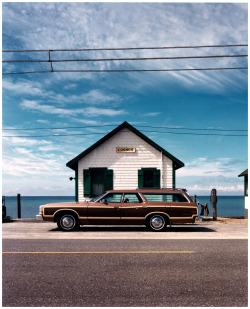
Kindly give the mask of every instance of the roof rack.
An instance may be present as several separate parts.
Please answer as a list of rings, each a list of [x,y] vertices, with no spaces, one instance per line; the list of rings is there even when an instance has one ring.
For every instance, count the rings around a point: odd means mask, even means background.
[[[149,187],[141,187],[136,189],[137,190],[167,190],[178,191],[182,191],[187,192],[187,189],[183,188],[159,188],[153,187],[155,188],[151,187],[153,188]]]

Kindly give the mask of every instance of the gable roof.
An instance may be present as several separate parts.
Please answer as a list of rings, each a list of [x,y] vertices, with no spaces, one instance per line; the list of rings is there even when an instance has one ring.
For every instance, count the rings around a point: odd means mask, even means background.
[[[184,166],[184,163],[172,155],[164,149],[149,138],[135,128],[127,122],[125,121],[120,125],[106,135],[91,146],[87,149],[71,160],[65,165],[73,170],[77,170],[78,165],[78,161],[83,158],[92,151],[99,146],[105,142],[110,138],[120,131],[120,130],[124,128],[128,128],[130,130],[149,144],[169,158],[175,163],[174,166],[175,169],[178,169]]]
[[[246,169],[246,170],[242,172],[242,173],[238,175],[238,177],[245,176],[249,175],[248,174],[248,169]]]

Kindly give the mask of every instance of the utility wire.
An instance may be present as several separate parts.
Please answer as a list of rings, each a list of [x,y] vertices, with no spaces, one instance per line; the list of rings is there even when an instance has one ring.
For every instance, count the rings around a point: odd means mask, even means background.
[[[105,135],[108,133],[102,132],[93,132],[91,133],[80,133],[64,134],[60,134],[36,135],[31,136],[27,135],[23,135],[17,136],[18,135],[10,136],[2,136],[3,138],[16,137],[24,137],[28,138],[41,137],[47,137],[72,136],[83,136],[100,134]],[[224,134],[219,134],[213,133],[209,134],[199,133],[189,133],[171,132],[152,131],[149,131],[141,130],[141,132],[154,133],[170,134],[189,135],[216,136],[232,137],[233,136],[238,137],[243,136],[247,136],[249,135],[244,135]]]
[[[231,47],[246,47],[249,45],[247,44],[229,44],[225,45],[204,45],[198,46],[200,45],[190,46],[180,46],[160,47],[143,47],[115,48],[95,48],[75,49],[53,49],[33,50],[4,50],[1,52],[47,52],[66,51],[102,51],[107,50],[105,51],[112,50],[145,50],[164,49],[173,49],[200,48],[212,48]]]
[[[46,127],[32,128],[4,128],[1,130],[6,131],[17,131],[42,130],[57,130],[66,129],[93,128],[99,128],[111,126],[117,126],[120,124],[105,124],[107,125],[103,125],[83,126],[78,126],[58,127],[50,127],[44,128]],[[199,130],[218,131],[226,131],[224,132],[231,131],[247,131],[249,130],[237,129],[222,129],[202,128],[194,128],[178,127],[158,126],[152,126],[136,125],[136,127],[151,128],[167,129],[182,130]]]
[[[52,73],[56,72],[65,73],[65,72],[70,73],[68,72],[75,73],[82,73],[80,72],[89,73],[104,73],[125,72],[166,72],[187,71],[202,71],[223,70],[246,70],[249,68],[247,67],[226,67],[222,68],[202,68],[182,69],[130,69],[119,70],[121,69],[113,70],[62,70],[38,71],[22,72],[2,73],[2,75],[10,75],[21,74],[48,73]]]
[[[244,54],[242,55],[219,55],[199,56],[193,56],[163,57],[159,57],[133,58],[107,58],[87,59],[65,59],[55,60],[51,59],[45,60],[5,60],[1,62],[4,63],[37,63],[44,62],[48,63],[59,62],[86,62],[107,61],[126,61],[151,60],[171,60],[192,59],[197,59],[218,58],[223,58],[244,57],[248,57],[248,55]]]

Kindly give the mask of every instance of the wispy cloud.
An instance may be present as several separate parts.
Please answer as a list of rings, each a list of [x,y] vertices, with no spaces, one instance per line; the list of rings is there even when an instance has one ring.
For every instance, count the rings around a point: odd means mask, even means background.
[[[14,82],[10,80],[3,80],[2,83],[2,88],[12,94],[14,93],[18,94],[35,95],[41,96],[43,95],[42,88],[41,84],[37,82],[32,82],[28,80],[23,80],[16,82]]]
[[[99,89],[93,89],[83,93],[66,95],[65,93],[61,93],[46,89],[51,85],[31,80],[14,80],[8,79],[3,81],[2,87],[5,91],[11,95],[18,95],[22,94],[39,97],[46,97],[48,102],[67,103],[79,103],[95,105],[115,104],[116,105],[120,104],[124,99],[116,94],[111,94],[105,93]],[[69,86],[64,86],[65,89],[74,89],[77,85],[73,84],[74,88],[71,83]]]
[[[157,116],[161,114],[161,112],[149,112],[151,113],[147,113],[143,114],[143,116],[147,116],[152,117]]]
[[[219,192],[216,194],[223,195],[224,192],[225,193],[236,194],[243,193],[244,187],[244,185],[231,185],[233,186],[212,185],[208,186],[204,185],[205,186],[198,185],[194,185],[188,187],[189,192],[195,192],[195,194],[201,194],[200,191],[203,194],[210,195],[212,189],[215,188]]]
[[[204,157],[204,158],[199,157],[201,158],[196,158],[192,161],[186,163],[184,168],[180,169],[178,172],[178,176],[182,177],[185,176],[208,176],[206,177],[217,176],[226,175],[227,177],[230,176],[237,176],[241,168],[241,166],[246,162],[242,160],[238,160],[230,158],[208,158]]]
[[[40,102],[33,100],[24,100],[20,103],[22,108],[41,112],[49,114],[53,114],[61,116],[75,116],[79,114],[81,114],[84,116],[114,116],[127,114],[128,112],[124,110],[115,110],[115,109],[91,107],[70,109],[59,108],[51,105],[45,104],[40,104]]]
[[[5,17],[3,21],[4,37],[3,43],[5,48],[13,48],[11,41],[5,38],[14,36],[23,48],[36,49],[77,48],[87,47],[92,48],[114,47],[157,46],[205,45],[222,44],[247,43],[248,34],[247,15],[247,4],[229,3],[214,3],[208,4],[192,3],[3,3]],[[171,84],[171,81],[190,88],[201,84],[204,89],[218,91],[223,87],[230,89],[229,85],[234,83],[240,87],[247,75],[237,71],[231,72],[229,77],[227,72],[218,71],[215,75],[208,72],[189,72],[150,74],[142,80],[137,80],[137,89],[147,87],[147,79],[152,83],[156,84],[162,82]],[[91,63],[87,65],[81,63],[73,64],[54,64],[59,68],[99,68],[103,69],[118,68],[165,68],[229,66],[237,66],[247,65],[247,60],[233,58],[225,59],[167,61],[154,61],[142,62],[138,61],[124,62],[118,61],[111,63],[107,62]],[[235,52],[242,53],[246,52],[245,48],[207,49],[152,51],[147,50],[128,52],[117,51],[112,53],[101,51],[84,54],[85,58],[118,57],[130,56],[135,57],[196,55],[219,54]],[[101,76],[90,74],[82,74],[78,75],[69,73],[69,78],[88,78],[101,80]],[[126,74],[131,86],[135,86],[134,81],[138,74]],[[74,56],[83,57],[81,53],[64,53],[62,56],[70,57]],[[66,75],[57,74],[54,78],[63,79]],[[65,88],[73,87],[74,83],[70,82]],[[31,29],[30,16],[32,16],[33,25]],[[93,93],[87,98],[91,101]],[[16,34],[16,28],[21,29]],[[126,10],[130,14],[123,14]]]
[[[107,104],[119,104],[123,99],[119,96],[115,94],[106,94],[101,91],[98,89],[93,89],[86,93],[83,93],[78,95],[74,94],[75,95],[69,95],[57,94],[49,98],[48,97],[48,101],[54,101],[62,103],[80,103],[96,105]]]

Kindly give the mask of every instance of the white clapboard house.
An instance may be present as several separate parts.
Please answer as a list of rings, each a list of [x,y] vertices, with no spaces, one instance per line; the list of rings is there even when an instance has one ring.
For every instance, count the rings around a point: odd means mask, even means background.
[[[82,201],[88,198],[97,196],[108,190],[117,189],[135,189],[139,187],[162,188],[175,188],[175,171],[184,166],[184,163],[172,155],[138,130],[128,123],[124,122],[94,144],[66,164],[67,166],[75,171],[75,189],[76,201]]]

